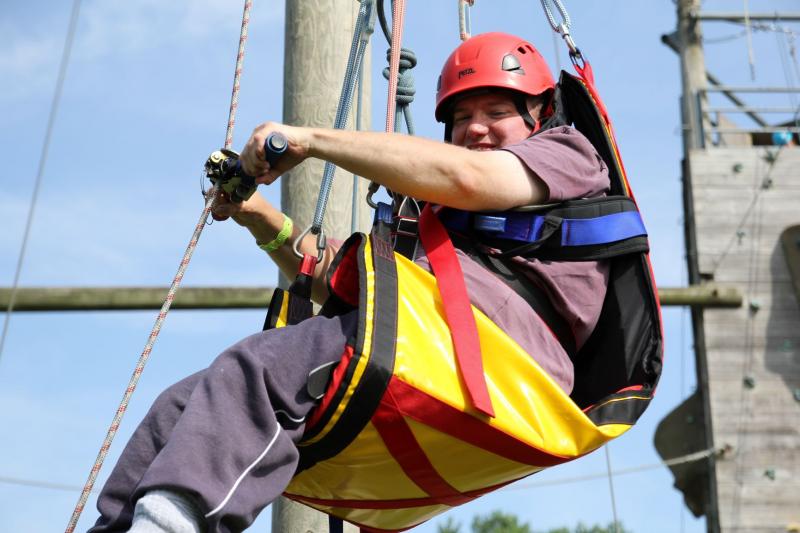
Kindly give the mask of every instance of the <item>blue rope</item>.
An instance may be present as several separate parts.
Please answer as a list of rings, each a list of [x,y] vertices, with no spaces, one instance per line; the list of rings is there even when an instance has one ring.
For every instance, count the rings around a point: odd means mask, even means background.
[[[365,54],[370,37],[374,29],[374,0],[362,0],[353,36],[344,79],[334,124],[334,129],[345,129],[352,102],[353,91]],[[317,235],[321,233],[323,220],[329,197],[336,168],[332,163],[326,162],[314,217],[310,228],[310,232]]]

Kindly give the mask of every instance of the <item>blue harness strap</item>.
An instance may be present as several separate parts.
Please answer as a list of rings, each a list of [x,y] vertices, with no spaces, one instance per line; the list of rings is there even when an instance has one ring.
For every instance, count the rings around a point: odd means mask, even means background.
[[[591,219],[564,219],[561,226],[561,246],[582,246],[604,244],[620,241],[635,237],[648,235],[638,211],[630,211],[606,215]]]
[[[554,215],[520,211],[513,211],[498,213],[472,213],[465,211],[449,209],[443,215],[443,221],[448,229],[459,232],[475,231],[489,238],[509,240],[524,243],[531,243],[550,238],[554,232],[560,231],[560,239],[555,238],[561,247],[586,246],[608,244],[648,234],[638,211],[628,211],[587,218],[562,218]]]

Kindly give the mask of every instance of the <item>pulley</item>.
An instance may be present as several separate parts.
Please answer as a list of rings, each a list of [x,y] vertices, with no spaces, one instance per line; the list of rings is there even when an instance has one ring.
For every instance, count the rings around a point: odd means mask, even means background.
[[[206,177],[216,186],[227,194],[232,202],[240,203],[250,198],[257,188],[255,177],[247,175],[243,170],[240,160],[240,154],[233,150],[223,148],[212,153],[207,160],[204,167]],[[273,132],[267,138],[264,144],[266,160],[270,165],[274,165],[282,154],[286,151],[288,144],[286,137],[278,132]]]

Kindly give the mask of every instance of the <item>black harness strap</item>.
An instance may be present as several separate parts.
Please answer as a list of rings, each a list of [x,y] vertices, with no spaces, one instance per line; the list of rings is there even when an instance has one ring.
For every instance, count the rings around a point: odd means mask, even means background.
[[[509,260],[502,259],[478,250],[473,242],[465,237],[451,232],[451,239],[456,247],[465,252],[469,257],[492,273],[526,301],[553,333],[572,360],[576,353],[576,341],[571,328],[566,320],[557,312],[550,299],[542,288],[524,274]]]

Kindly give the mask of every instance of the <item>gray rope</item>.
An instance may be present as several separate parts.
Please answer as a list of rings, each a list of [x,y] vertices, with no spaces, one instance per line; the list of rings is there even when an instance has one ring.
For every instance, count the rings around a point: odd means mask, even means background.
[[[359,176],[353,173],[353,179],[351,199],[351,234],[358,232],[359,206],[359,197],[358,193],[359,187]],[[356,119],[355,130],[361,130],[361,126],[363,105],[363,78],[364,72],[363,63],[360,66],[358,76],[358,89],[356,99]]]
[[[413,76],[409,71],[417,64],[416,54],[412,50],[405,48],[401,48],[396,99],[396,116],[403,116],[408,134],[415,135],[415,129],[410,107],[415,95],[415,84]],[[392,33],[385,16],[384,9],[384,0],[377,0],[377,13],[381,28],[388,43],[392,43]],[[374,182],[370,182],[368,189],[367,204],[376,209],[377,205],[372,199],[373,195],[379,190],[380,186]],[[401,132],[400,121],[395,119],[394,132]],[[389,68],[384,68],[383,73],[384,78],[388,80],[390,75]],[[391,53],[391,48],[386,52],[387,61],[390,61]],[[390,196],[394,196],[390,190]]]
[[[563,25],[567,30],[567,34],[571,23],[570,16],[560,0],[540,0],[549,23],[554,31],[558,33],[562,33],[561,29]],[[552,2],[559,11],[563,21],[563,24],[559,25],[556,21],[550,8],[550,2]]]
[[[357,21],[354,32],[334,124],[334,129],[345,129],[352,102],[353,91],[369,40],[374,28],[374,0],[362,0]],[[329,162],[326,162],[315,212],[310,232],[316,235],[321,233],[324,216],[332,185],[336,166]]]
[[[566,9],[561,0],[540,0],[547,19],[553,31],[561,35],[570,50],[570,54],[573,59],[581,57],[580,51],[574,42],[571,36],[571,20],[569,14]],[[559,12],[562,20],[560,25],[556,20],[550,6],[551,1]]]
[[[414,97],[416,92],[413,74],[409,71],[417,64],[417,59],[415,54],[412,50],[405,48],[401,48],[396,101],[396,115],[404,118],[407,130],[410,135],[415,135],[415,130],[410,105],[414,101]],[[382,70],[384,78],[388,80],[390,75],[389,68],[387,67]],[[395,123],[395,132],[400,132],[402,128],[398,119]],[[386,56],[389,61],[392,50],[388,50]]]
[[[45,136],[41,153],[22,241],[14,276],[11,293],[5,314],[2,334],[0,334],[0,359],[1,359],[18,290],[19,282],[26,252],[44,172],[49,152],[49,148],[55,121],[58,111],[75,34],[81,4],[80,0],[74,0],[58,74],[56,85],[48,119]]]

